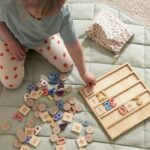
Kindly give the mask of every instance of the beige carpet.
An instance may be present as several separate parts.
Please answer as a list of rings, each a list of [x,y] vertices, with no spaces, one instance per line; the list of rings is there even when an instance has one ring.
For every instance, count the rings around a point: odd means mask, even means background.
[[[150,29],[150,0],[94,0],[97,2],[103,3],[116,8],[119,9],[123,10],[125,12],[130,16],[131,16],[147,27]]]

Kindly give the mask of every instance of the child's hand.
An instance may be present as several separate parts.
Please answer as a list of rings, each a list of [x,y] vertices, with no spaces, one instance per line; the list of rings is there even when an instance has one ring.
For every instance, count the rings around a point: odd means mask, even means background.
[[[26,52],[24,47],[16,40],[12,40],[7,42],[8,46],[9,50],[10,48],[10,54],[11,52],[12,56],[16,58],[16,60],[21,61],[26,57]]]
[[[85,74],[81,75],[81,77],[85,83],[89,86],[94,86],[96,84],[96,80],[95,76],[91,73],[87,71]]]

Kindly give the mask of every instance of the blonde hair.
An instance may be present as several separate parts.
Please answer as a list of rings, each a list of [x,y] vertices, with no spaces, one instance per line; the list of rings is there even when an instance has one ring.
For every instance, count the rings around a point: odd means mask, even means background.
[[[22,0],[25,5],[26,8],[31,7],[35,10],[37,14],[38,14],[42,17],[44,17],[48,15],[53,15],[57,13],[59,11],[66,1],[67,0]]]

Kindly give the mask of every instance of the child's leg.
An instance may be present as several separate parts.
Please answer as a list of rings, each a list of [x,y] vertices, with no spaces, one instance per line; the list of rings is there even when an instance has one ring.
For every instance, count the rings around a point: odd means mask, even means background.
[[[0,41],[0,80],[3,85],[7,88],[11,88],[12,89],[16,88],[20,85],[23,80],[24,76],[24,59],[23,61],[19,61],[15,60],[14,56],[13,58],[10,52],[10,49],[8,49],[7,44],[3,42]]]
[[[71,70],[72,70],[73,64],[73,62],[62,40],[59,36],[60,35],[56,34],[50,37],[46,40],[41,45],[34,50],[38,51],[42,55],[53,65],[59,70],[62,72],[67,72]]]

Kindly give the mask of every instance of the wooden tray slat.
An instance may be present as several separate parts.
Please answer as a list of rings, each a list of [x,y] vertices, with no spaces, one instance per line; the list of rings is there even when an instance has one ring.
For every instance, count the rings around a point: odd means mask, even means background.
[[[117,137],[135,126],[150,116],[150,91],[149,89],[133,70],[130,64],[127,63],[113,70],[97,79],[97,82],[95,86],[91,89],[87,86],[80,89],[79,91],[82,96],[89,106],[99,122],[103,127],[108,134],[111,139],[113,139]],[[136,104],[136,101],[134,101],[136,107],[125,115],[121,115],[118,110],[118,108],[122,105],[124,105],[130,101],[132,101],[136,96],[140,96],[140,97],[143,102],[140,106]],[[108,101],[108,99],[106,99],[100,102],[97,98],[96,95],[103,90],[109,98],[113,97],[117,105],[116,107],[111,109],[112,110],[107,111],[103,105],[104,102]],[[102,113],[101,110],[105,110]]]

